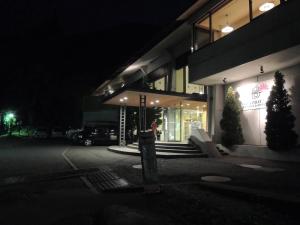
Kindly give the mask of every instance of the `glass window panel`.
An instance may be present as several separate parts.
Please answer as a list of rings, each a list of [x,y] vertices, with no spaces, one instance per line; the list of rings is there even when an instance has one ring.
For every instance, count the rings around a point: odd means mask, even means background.
[[[252,0],[252,6],[253,18],[254,18],[270,10],[276,6],[278,6],[280,4],[280,0]]]
[[[212,14],[212,24],[213,40],[215,41],[225,36],[231,32],[237,29],[250,22],[249,9],[249,1],[247,0],[235,0],[231,1],[220,9]]]
[[[185,92],[184,91],[184,69],[182,68],[177,70],[176,69],[175,80],[175,91],[181,93]]]
[[[197,93],[200,94],[204,94],[204,86],[202,85],[200,85],[189,83],[189,71],[187,66],[186,68],[186,93],[189,94]]]
[[[160,90],[164,91],[165,89],[165,77],[162,78],[154,82],[154,89],[156,90]]]
[[[194,31],[194,49],[196,50],[204,46],[210,42],[210,35],[209,22],[209,18],[207,18],[205,19],[200,21],[196,23],[195,22]]]

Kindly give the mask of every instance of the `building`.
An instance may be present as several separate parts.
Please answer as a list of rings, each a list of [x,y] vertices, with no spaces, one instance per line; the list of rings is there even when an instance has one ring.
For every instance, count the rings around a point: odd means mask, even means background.
[[[159,128],[162,132],[162,141],[186,141],[189,137],[192,125],[206,130],[216,143],[220,141],[221,131],[219,124],[222,114],[225,92],[227,87],[231,86],[239,93],[243,108],[241,119],[246,144],[259,145],[266,145],[264,131],[266,111],[265,104],[273,83],[273,75],[278,69],[285,74],[286,86],[290,91],[295,116],[300,115],[300,94],[296,87],[300,84],[300,42],[300,1],[291,0],[199,0],[179,16],[175,24],[169,29],[153,44],[126,65],[112,75],[112,79],[102,83],[93,95],[100,97],[102,104],[139,106],[139,95],[146,95],[148,107],[163,107],[162,118],[164,124]],[[296,132],[300,135],[300,118],[296,118]]]

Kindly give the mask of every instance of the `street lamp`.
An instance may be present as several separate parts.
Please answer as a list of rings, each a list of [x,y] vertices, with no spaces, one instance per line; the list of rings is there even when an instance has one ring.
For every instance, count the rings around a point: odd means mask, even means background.
[[[7,112],[4,117],[4,123],[6,127],[7,125],[8,129],[8,134],[11,135],[11,129],[15,122],[16,122],[16,118],[14,113],[10,112]]]

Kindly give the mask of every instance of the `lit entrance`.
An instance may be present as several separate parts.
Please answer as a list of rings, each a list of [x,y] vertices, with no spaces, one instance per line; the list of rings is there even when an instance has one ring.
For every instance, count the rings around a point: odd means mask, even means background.
[[[139,104],[139,96],[144,94],[147,98],[147,108],[154,108],[156,107],[161,109],[159,113],[160,119],[162,122],[158,127],[158,140],[165,142],[187,142],[191,134],[192,127],[195,127],[207,130],[207,104],[204,100],[200,101],[200,100],[196,98],[190,99],[192,98],[180,95],[161,94],[148,92],[144,92],[129,90],[127,90],[119,94],[105,102],[105,104],[118,105],[124,106],[124,105],[138,108]],[[152,127],[147,127],[148,130]],[[147,116],[146,119],[150,119]]]
[[[162,125],[158,128],[161,132],[161,136],[160,140],[164,141],[181,142],[187,142],[189,137],[191,136],[191,130],[192,126],[202,129],[207,130],[207,102],[189,101],[184,101],[179,103],[180,107],[178,108],[164,108],[162,112],[162,121],[163,121]]]

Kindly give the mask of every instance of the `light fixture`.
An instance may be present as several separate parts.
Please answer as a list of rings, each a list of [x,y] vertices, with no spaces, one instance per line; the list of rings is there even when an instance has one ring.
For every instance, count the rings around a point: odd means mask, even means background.
[[[226,27],[223,27],[221,31],[223,32],[221,33],[229,33],[233,31],[234,29],[234,28],[228,25],[224,26]]]
[[[149,103],[152,105],[154,105],[154,102],[152,101]]]
[[[113,94],[115,92],[111,89],[107,92],[109,92],[109,94]]]
[[[233,31],[234,29],[234,28],[228,25],[228,14],[224,15],[226,16],[226,26],[221,29],[221,32],[224,33],[229,33]]]
[[[265,2],[267,3],[263,3],[259,8],[259,11],[264,12],[271,10],[273,7],[274,9],[275,4],[271,2]]]
[[[188,103],[185,105],[190,106],[190,104]]]
[[[128,98],[126,97],[122,98],[125,100],[128,100]]]
[[[156,103],[159,103],[159,100],[155,100]]]
[[[124,99],[122,98],[121,97],[120,102],[124,102]]]

